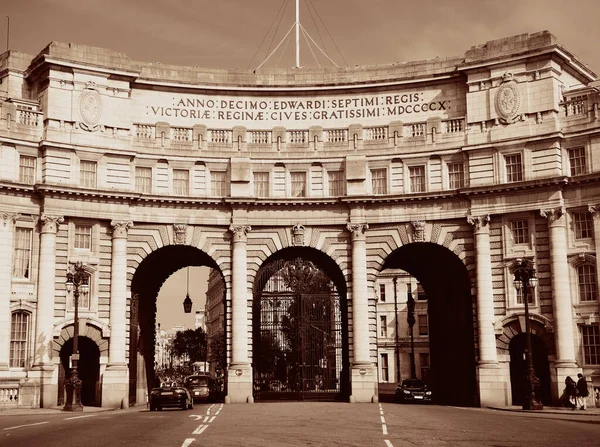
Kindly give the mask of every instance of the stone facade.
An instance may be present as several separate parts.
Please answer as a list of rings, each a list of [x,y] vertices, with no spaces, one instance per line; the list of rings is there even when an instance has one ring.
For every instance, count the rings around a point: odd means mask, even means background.
[[[252,402],[252,290],[258,271],[275,258],[313,257],[337,280],[346,304],[349,402],[377,401],[377,283],[387,269],[402,268],[418,279],[429,297],[431,369],[450,364],[447,331],[456,347],[473,345],[455,354],[473,377],[474,389],[465,388],[472,405],[510,404],[515,383],[511,368],[524,328],[523,305],[511,282],[517,258],[533,260],[540,278],[530,306],[533,331],[552,399],[559,396],[565,376],[581,371],[599,387],[598,297],[600,234],[600,145],[599,96],[595,75],[547,32],[511,37],[472,47],[464,56],[384,66],[313,70],[222,71],[134,62],[121,53],[73,44],[52,43],[35,57],[11,51],[0,56],[0,77],[3,93],[0,109],[0,243],[7,255],[0,260],[0,405],[52,407],[60,400],[74,322],[72,300],[65,288],[67,266],[81,260],[90,279],[90,296],[79,312],[80,335],[90,340],[89,354],[98,362],[96,404],[114,408],[136,399],[149,384],[154,357],[155,301],[161,285],[174,271],[193,264],[218,269],[225,285],[224,329],[227,342],[227,402]],[[457,318],[443,318],[445,312],[457,312]]]

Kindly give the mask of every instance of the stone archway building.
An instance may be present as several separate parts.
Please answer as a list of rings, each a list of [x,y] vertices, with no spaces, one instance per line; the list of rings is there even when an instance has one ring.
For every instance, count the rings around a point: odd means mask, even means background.
[[[102,352],[102,406],[116,407],[128,402],[129,384],[131,359],[132,295],[147,299],[135,288],[146,280],[135,277],[137,268],[165,247],[177,246],[200,253],[198,259],[186,253],[180,264],[217,267],[225,282],[228,402],[252,402],[252,284],[264,261],[286,247],[311,247],[331,259],[343,274],[347,289],[351,401],[368,403],[377,399],[376,282],[389,255],[409,243],[437,244],[457,256],[468,273],[473,310],[472,333],[477,381],[476,402],[483,406],[509,403],[511,385],[506,348],[524,311],[512,283],[512,267],[519,257],[533,260],[540,279],[531,308],[532,318],[544,328],[555,398],[566,376],[581,372],[600,386],[600,377],[593,376],[600,363],[600,339],[598,298],[600,237],[600,97],[596,75],[546,32],[511,37],[472,47],[464,56],[383,66],[327,70],[267,70],[259,73],[167,66],[133,61],[121,53],[72,44],[51,43],[35,57],[9,50],[0,57],[0,79],[7,93],[0,103],[0,244],[7,255],[0,259],[0,405],[56,406],[57,393],[56,351],[74,314],[63,281],[69,264],[82,261],[91,277],[90,300],[79,313],[107,349]],[[167,262],[154,261],[146,279],[156,288],[177,268]]]

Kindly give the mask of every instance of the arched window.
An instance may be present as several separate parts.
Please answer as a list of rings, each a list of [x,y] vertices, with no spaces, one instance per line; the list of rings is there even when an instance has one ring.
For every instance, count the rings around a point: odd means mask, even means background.
[[[595,267],[590,264],[582,264],[577,267],[577,276],[579,295],[579,299],[581,302],[586,301],[596,301],[597,297],[597,284]]]
[[[27,351],[28,347],[28,336],[29,330],[30,314],[22,311],[12,312],[11,325],[10,354],[10,367],[24,368],[26,364]]]

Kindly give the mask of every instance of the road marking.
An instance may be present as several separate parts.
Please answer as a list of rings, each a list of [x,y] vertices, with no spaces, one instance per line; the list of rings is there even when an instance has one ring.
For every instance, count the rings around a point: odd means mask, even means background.
[[[42,422],[27,424],[16,426],[4,428],[3,430],[10,430],[24,427],[40,425],[44,424],[48,424],[49,422],[45,421],[47,422]]]
[[[212,416],[210,420],[209,419],[209,423],[212,423],[216,417],[217,416]]]
[[[194,434],[202,434],[208,427],[208,425],[200,425],[191,433]]]
[[[194,439],[196,438],[186,438],[181,447],[187,447],[196,440]]]
[[[384,435],[387,435],[388,433],[386,424],[382,424],[382,430]]]
[[[387,440],[384,440],[386,444],[387,447],[393,447],[393,445],[390,441],[386,439]]]
[[[200,415],[189,415],[189,417],[196,418],[196,420],[199,420],[205,417],[206,416]]]
[[[209,418],[208,414],[207,417],[206,415],[204,419],[203,422],[207,422]]]
[[[75,419],[86,418],[96,416],[93,414],[89,415],[78,416],[66,418],[63,420],[71,420]]]
[[[382,414],[381,418],[380,416],[382,424],[386,424],[384,423],[386,422],[384,416]]]

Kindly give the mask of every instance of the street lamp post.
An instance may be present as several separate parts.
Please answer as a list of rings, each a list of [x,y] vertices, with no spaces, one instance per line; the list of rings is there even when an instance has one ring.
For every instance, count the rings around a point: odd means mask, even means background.
[[[79,327],[78,310],[80,293],[85,298],[89,292],[88,276],[82,263],[78,261],[67,273],[66,289],[69,295],[72,291],[74,299],[74,320],[73,351],[71,357],[72,369],[71,367],[70,375],[65,384],[66,391],[67,395],[66,402],[63,408],[64,411],[83,411],[83,407],[81,401],[81,388],[82,382],[78,375],[78,366],[79,356],[78,347]]]
[[[400,382],[400,362],[399,339],[398,311],[397,292],[397,283],[398,277],[393,277],[394,291],[394,300],[395,322],[395,354],[396,376],[396,382]]]
[[[529,319],[528,292],[529,286],[533,290],[537,286],[538,280],[535,269],[533,269],[531,261],[519,259],[517,262],[517,267],[514,272],[514,285],[516,289],[523,291],[523,296],[525,315],[526,348],[525,353],[527,365],[526,367],[525,382],[526,393],[525,394],[522,408],[526,410],[542,410],[543,406],[537,395],[540,382],[535,373],[532,359],[531,334]]]
[[[414,348],[414,340],[413,327],[415,323],[414,308],[415,310],[415,301],[412,295],[412,285],[409,281],[409,286],[407,294],[407,322],[409,326],[409,330],[411,345],[411,356],[410,360],[411,374],[411,379],[416,379],[415,355]]]

